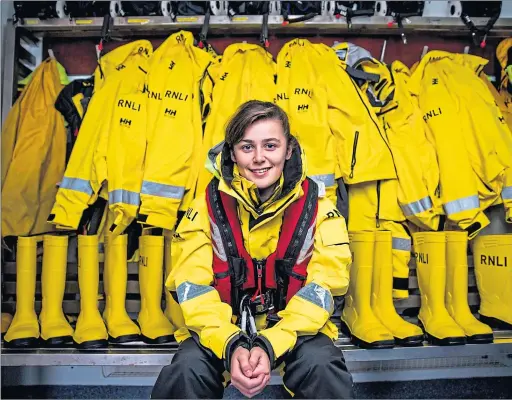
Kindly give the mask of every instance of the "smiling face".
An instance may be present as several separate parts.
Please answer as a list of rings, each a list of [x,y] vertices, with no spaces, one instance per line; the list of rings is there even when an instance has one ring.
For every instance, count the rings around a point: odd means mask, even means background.
[[[231,154],[232,159],[237,165],[241,176],[254,183],[259,190],[260,198],[263,202],[271,196],[276,183],[278,182],[283,171],[286,160],[290,159],[292,150],[287,141],[281,122],[275,119],[258,120],[247,127],[241,140],[234,145]]]

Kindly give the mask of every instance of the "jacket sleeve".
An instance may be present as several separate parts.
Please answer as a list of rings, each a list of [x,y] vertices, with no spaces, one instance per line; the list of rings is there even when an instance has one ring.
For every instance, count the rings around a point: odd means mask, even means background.
[[[227,370],[229,370],[229,362],[232,350],[242,343],[248,347],[249,339],[232,321],[232,308],[227,304],[222,302],[218,293],[212,285],[214,276],[212,267],[213,257],[213,251],[210,233],[210,227],[205,197],[204,195],[195,199],[186,214],[173,237],[171,248],[172,268],[166,283],[168,290],[177,292],[178,301],[181,307],[186,325],[195,340],[215,354],[219,359],[223,359]]]
[[[280,357],[294,347],[298,336],[307,335],[316,335],[328,321],[334,309],[333,296],[343,296],[347,292],[349,280],[349,266],[351,262],[351,256],[345,220],[329,199],[321,198],[319,204],[313,254],[307,268],[307,278],[305,286],[292,297],[285,309],[278,314],[281,319],[276,325],[271,328],[261,331],[254,344],[266,349],[273,364]]]

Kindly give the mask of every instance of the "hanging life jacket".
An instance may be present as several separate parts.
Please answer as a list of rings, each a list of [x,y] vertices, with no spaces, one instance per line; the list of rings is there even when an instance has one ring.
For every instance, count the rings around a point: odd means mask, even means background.
[[[240,302],[244,294],[250,294],[253,302],[258,296],[263,300],[263,296],[270,292],[273,304],[275,313],[283,309],[291,298],[304,286],[307,276],[307,267],[313,251],[318,205],[318,185],[308,177],[302,184],[304,195],[289,206],[285,212],[276,251],[263,260],[253,259],[244,247],[241,226],[238,218],[236,199],[218,190],[219,180],[213,179],[209,184],[206,197],[210,220],[214,251],[213,258],[214,287],[218,292],[222,301],[232,306],[234,315],[240,315]]]

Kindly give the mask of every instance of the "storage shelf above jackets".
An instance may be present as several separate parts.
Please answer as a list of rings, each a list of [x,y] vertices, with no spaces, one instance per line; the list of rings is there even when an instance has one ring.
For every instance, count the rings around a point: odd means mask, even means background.
[[[332,16],[317,16],[308,21],[284,25],[282,16],[270,15],[268,21],[269,33],[290,34],[294,35],[304,33],[333,34],[352,34],[400,35],[401,31],[395,24],[391,27],[387,24],[393,23],[393,18],[376,16],[368,17],[359,17],[352,19],[352,27],[348,27],[345,19]],[[142,17],[117,17],[113,19],[113,35],[136,33],[154,35],[168,34],[172,30],[186,29],[191,30],[199,30],[204,22],[205,16],[179,16],[174,23],[170,17],[152,16]],[[50,19],[26,18],[17,22],[17,26],[35,32],[43,32],[48,36],[72,37],[86,33],[92,36],[100,36],[103,22],[103,18],[96,18]],[[451,36],[465,34],[470,32],[459,18],[439,18],[409,17],[410,23],[404,23],[404,32],[436,32],[441,35]],[[209,33],[214,35],[228,33],[260,33],[263,16],[236,16],[231,19],[227,16],[210,16]],[[512,33],[512,18],[499,18],[488,36],[501,37],[509,37]],[[473,18],[476,27],[483,27],[487,22],[488,18]]]

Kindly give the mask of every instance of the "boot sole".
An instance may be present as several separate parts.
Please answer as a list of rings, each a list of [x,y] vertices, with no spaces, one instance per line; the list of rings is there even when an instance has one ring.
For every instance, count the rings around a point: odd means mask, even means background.
[[[367,342],[353,335],[344,321],[340,319],[341,323],[340,328],[345,335],[349,337],[352,343],[357,346],[364,349],[387,349],[395,347],[395,340],[387,340],[372,342]]]
[[[80,343],[74,342],[74,343],[78,348],[82,349],[86,349],[103,348],[108,347],[108,340],[104,339],[99,339],[101,340],[95,340],[87,341]]]
[[[423,345],[424,337],[423,335],[418,335],[414,336],[408,337],[402,339],[400,338],[394,337],[396,345],[406,347],[414,347],[421,346]]]
[[[46,339],[48,340],[41,339],[42,344],[47,347],[57,347],[70,344],[73,344],[73,340],[72,336],[59,336],[61,337],[57,337]]]
[[[493,317],[488,317],[481,314],[479,320],[484,323],[490,326],[491,328],[508,330],[512,330],[512,324],[510,324],[506,322]]]
[[[419,326],[423,331],[426,339],[429,344],[439,346],[446,346],[465,345],[467,341],[465,336],[463,337],[456,337],[438,338],[428,333],[423,325],[420,320]]]
[[[149,344],[165,344],[176,341],[175,340],[174,335],[166,335],[158,337],[153,339],[143,335],[141,335],[141,338],[144,343]]]
[[[477,335],[467,336],[467,343],[470,344],[479,344],[492,343],[494,338],[493,334],[475,334]]]
[[[9,341],[4,341],[5,346],[9,348],[34,348],[39,347],[38,345],[41,339],[37,338],[20,338],[18,339],[13,339],[12,341],[8,342]]]
[[[117,344],[122,344],[132,342],[137,342],[141,340],[140,335],[136,334],[131,334],[133,335],[126,335],[120,336],[116,338],[109,336],[108,342],[110,343]]]

